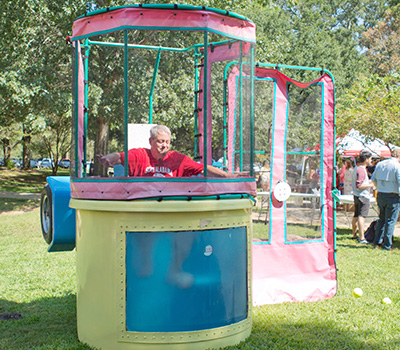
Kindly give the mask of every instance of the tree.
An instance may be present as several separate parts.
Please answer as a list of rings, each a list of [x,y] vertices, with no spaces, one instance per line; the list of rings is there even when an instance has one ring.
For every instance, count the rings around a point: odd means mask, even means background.
[[[361,76],[355,81],[354,85],[343,94],[338,102],[337,115],[338,135],[345,135],[352,127],[367,136],[367,140],[372,140],[378,138],[384,141],[386,145],[392,144],[396,145],[400,145],[400,126],[399,122],[400,104],[400,95],[399,76],[397,73],[389,76],[381,77],[374,75],[369,77]]]
[[[400,58],[400,5],[395,6],[397,7],[389,8],[385,13],[384,20],[378,22],[376,26],[372,28],[370,28],[362,34],[361,44],[365,47],[365,52],[366,56],[371,63],[371,72],[383,76],[387,75],[393,72],[399,72]]]
[[[399,52],[400,44],[400,37],[398,32],[400,28],[400,5],[388,7],[384,14],[383,19],[363,32],[361,43],[364,47],[365,55],[370,63],[370,74],[361,76],[356,80],[351,88],[338,100],[337,115],[338,134],[343,134],[353,127],[363,134],[367,136],[367,140],[372,140],[376,138],[382,139],[386,144],[400,145],[399,106],[400,101],[399,70],[400,56]]]
[[[1,16],[0,21],[0,70],[2,73],[0,77],[0,116],[1,134],[0,138],[2,141],[5,161],[9,160],[13,146],[19,143],[23,135],[23,128],[16,127],[15,123],[20,125],[28,113],[29,105],[36,90],[36,85],[33,81],[29,82],[27,80],[26,68],[28,65],[28,57],[27,53],[30,39],[25,30],[32,25],[30,16],[24,16],[24,1],[9,1],[5,0],[0,3],[0,12]],[[15,140],[16,135],[15,130],[19,130],[18,135],[19,140]]]
[[[367,60],[360,50],[360,43],[361,33],[373,26],[381,19],[388,6],[387,2],[382,0],[369,0],[365,1],[351,0],[334,0],[330,1],[318,0],[277,0],[266,3],[254,2],[244,10],[244,14],[255,22],[257,26],[257,55],[260,62],[266,62],[274,64],[285,64],[297,66],[319,67],[327,69],[332,73],[335,78],[337,96],[351,86],[354,77],[361,73],[367,73],[369,65]],[[298,80],[315,80],[315,73],[290,71],[290,76]]]

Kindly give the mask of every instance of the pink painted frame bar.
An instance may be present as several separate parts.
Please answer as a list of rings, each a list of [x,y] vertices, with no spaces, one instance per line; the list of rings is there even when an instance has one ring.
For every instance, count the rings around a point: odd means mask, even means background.
[[[75,20],[73,25],[72,40],[78,40],[96,35],[100,35],[110,33],[119,30],[130,29],[153,30],[206,31],[215,33],[229,38],[256,43],[256,39],[255,28],[255,24],[249,20],[242,19],[205,10],[170,9],[166,9],[131,7],[123,7],[85,17],[81,17]]]
[[[155,181],[150,178],[143,178],[135,177],[133,178],[115,178],[111,181],[98,178],[90,178],[79,181],[71,181],[71,197],[77,199],[112,200],[127,200],[162,197],[174,197],[185,196],[189,197],[200,196],[207,196],[227,194],[245,194],[256,195],[256,183],[254,178],[222,179],[210,178],[175,178],[174,181]]]

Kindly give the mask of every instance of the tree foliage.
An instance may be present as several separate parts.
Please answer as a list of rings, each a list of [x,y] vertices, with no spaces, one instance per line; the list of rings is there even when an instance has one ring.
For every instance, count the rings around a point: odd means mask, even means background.
[[[175,1],[161,0],[156,3],[172,3],[214,7],[238,13],[251,19],[257,25],[257,61],[298,66],[311,66],[325,68],[331,71],[335,77],[337,95],[350,94],[341,98],[342,104],[338,110],[338,128],[346,129],[351,123],[351,113],[359,113],[357,107],[368,113],[378,112],[378,101],[373,108],[371,97],[388,96],[379,101],[379,108],[386,111],[386,119],[395,115],[395,107],[389,98],[397,100],[397,86],[391,77],[379,82],[378,77],[364,78],[352,85],[359,74],[369,77],[369,70],[382,76],[396,72],[399,58],[398,49],[399,11],[395,1],[371,0],[256,0],[201,0],[181,0]],[[70,34],[73,20],[87,11],[126,4],[125,0],[63,1],[50,2],[43,0],[3,0],[0,4],[0,104],[0,140],[9,147],[22,141],[28,150],[31,146],[27,143],[36,133],[55,134],[48,138],[53,146],[43,156],[59,155],[63,157],[67,149],[55,140],[68,140],[65,136],[60,136],[71,123],[71,61],[70,48],[65,43],[65,37]],[[104,144],[117,148],[123,136],[119,128],[121,118],[123,89],[122,56],[121,50],[112,52],[91,50],[91,68],[95,74],[89,77],[89,96],[90,100],[89,121],[89,138],[96,140],[94,154],[99,153],[98,140],[106,137]],[[188,57],[169,59],[163,53],[154,96],[154,121],[171,125],[176,138],[174,142],[177,148],[190,154],[193,143],[194,125],[193,103],[193,60]],[[129,112],[132,123],[147,121],[149,102],[147,93],[154,69],[156,52],[131,51],[131,60],[138,64],[132,64],[129,79],[134,82],[129,92],[130,100]],[[188,47],[188,38],[159,32],[159,45]],[[290,74],[296,80],[310,80],[316,78],[303,71]],[[138,42],[145,44],[154,38],[136,33]],[[145,0],[141,3],[155,3],[151,0]],[[121,37],[114,37],[114,41],[121,41]],[[115,60],[119,60],[120,65],[116,68]],[[362,100],[361,96],[371,96]],[[392,87],[385,90],[384,85]]]
[[[376,26],[370,28],[362,34],[361,44],[366,48],[366,55],[371,64],[371,72],[383,76],[387,75],[394,72],[397,72],[400,64],[400,5],[395,6],[397,7],[389,8],[385,13],[384,20],[379,21]]]
[[[349,89],[339,98],[337,110],[339,134],[344,134],[353,127],[363,134],[370,140],[378,138],[389,144],[400,145],[399,106],[400,101],[399,76],[399,65],[400,61],[399,50],[400,38],[398,32],[400,25],[400,6],[390,7],[385,13],[383,20],[379,21],[376,25],[369,28],[363,33],[361,42],[365,47],[366,56],[370,63],[370,73],[359,77],[354,82],[353,86]]]
[[[351,88],[340,99],[337,110],[338,122],[338,135],[345,135],[352,127],[367,137],[367,140],[372,140],[378,138],[384,141],[387,146],[390,143],[396,145],[400,145],[400,126],[399,122],[400,104],[400,95],[399,76],[397,74],[390,76],[380,77],[376,75],[368,77],[364,76],[360,76]]]

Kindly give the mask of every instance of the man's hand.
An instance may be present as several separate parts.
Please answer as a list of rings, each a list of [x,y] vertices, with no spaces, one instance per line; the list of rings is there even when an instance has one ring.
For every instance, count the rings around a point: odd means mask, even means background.
[[[207,172],[212,176],[216,177],[233,178],[238,177],[241,175],[239,174],[234,174],[228,173],[217,168],[213,166],[209,165],[207,165]]]
[[[101,164],[106,167],[113,167],[114,165],[121,164],[121,160],[120,155],[119,153],[113,153],[106,155],[98,154],[97,156]]]

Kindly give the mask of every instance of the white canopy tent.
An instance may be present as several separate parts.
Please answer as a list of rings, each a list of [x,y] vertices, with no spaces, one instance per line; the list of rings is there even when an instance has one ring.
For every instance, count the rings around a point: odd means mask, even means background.
[[[340,155],[344,157],[358,157],[360,152],[363,150],[367,150],[371,152],[373,156],[378,157],[391,157],[391,152],[389,148],[393,149],[398,147],[390,143],[388,148],[383,141],[379,139],[376,139],[372,141],[368,141],[365,135],[361,134],[356,129],[351,129],[347,135],[342,138],[336,138],[336,147]]]

